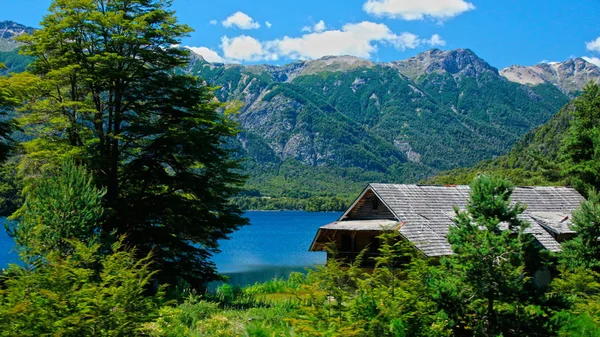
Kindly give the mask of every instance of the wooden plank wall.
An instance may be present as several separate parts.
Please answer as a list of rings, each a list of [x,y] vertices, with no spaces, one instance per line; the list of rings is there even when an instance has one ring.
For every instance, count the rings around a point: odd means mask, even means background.
[[[395,217],[391,211],[379,200],[377,209],[373,209],[373,200],[378,199],[376,195],[372,191],[368,190],[365,194],[362,199],[359,200],[355,206],[349,213],[347,216],[347,219],[363,220],[376,219],[386,219],[395,220]]]

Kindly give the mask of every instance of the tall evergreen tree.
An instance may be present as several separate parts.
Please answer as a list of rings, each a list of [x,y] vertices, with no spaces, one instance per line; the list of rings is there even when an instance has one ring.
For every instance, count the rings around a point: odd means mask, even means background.
[[[576,231],[577,235],[574,239],[564,243],[564,250],[561,256],[561,263],[572,269],[583,268],[592,269],[600,273],[600,242],[598,239],[600,236],[600,195],[594,190],[590,190],[589,195],[587,200],[581,204],[581,208],[573,213],[572,218],[572,229]]]
[[[55,251],[67,256],[73,246],[66,240],[77,240],[86,244],[91,242],[97,237],[96,226],[103,213],[102,202],[104,191],[97,188],[94,184],[92,176],[88,173],[85,167],[79,166],[71,159],[67,159],[57,172],[44,172],[44,176],[28,189],[23,207],[14,216],[20,220],[13,228],[12,233],[16,242],[25,249],[35,247],[38,252],[45,254]]]
[[[454,318],[458,327],[459,321],[476,335],[489,336],[544,335],[544,330],[536,330],[535,320],[543,315],[534,304],[525,302],[527,286],[531,281],[526,269],[527,252],[530,248],[531,238],[523,232],[529,226],[517,217],[526,209],[520,204],[511,204],[512,185],[506,180],[485,175],[475,179],[471,185],[471,194],[465,211],[456,210],[455,226],[451,228],[448,237],[455,254],[443,260],[450,282],[454,284],[458,281],[459,286],[453,286],[455,290],[465,287],[457,297],[458,301],[470,300],[460,309],[466,312],[446,312]],[[454,308],[461,308],[453,303]]]
[[[591,83],[584,88],[583,94],[574,102],[576,107],[569,131],[563,142],[562,153],[565,160],[563,166],[563,173],[570,177],[572,184],[582,193],[586,196],[590,188],[600,189],[600,85]]]
[[[179,276],[193,284],[216,278],[215,269],[209,258],[218,248],[217,241],[224,238],[246,222],[239,209],[229,204],[229,197],[236,193],[244,178],[237,172],[238,165],[224,145],[236,132],[236,126],[230,119],[224,106],[215,100],[211,89],[197,78],[183,74],[178,70],[188,62],[188,51],[175,47],[191,28],[177,23],[169,0],[55,0],[41,23],[41,28],[31,35],[22,38],[24,53],[36,57],[30,69],[39,79],[28,93],[29,99],[21,119],[23,127],[36,138],[25,145],[27,154],[21,166],[27,172],[36,173],[43,167],[66,155],[75,156],[87,162],[100,186],[106,189],[104,203],[106,210],[101,229],[104,234],[114,232],[127,235],[128,244],[135,244],[142,257],[152,251],[162,275],[169,283]]]

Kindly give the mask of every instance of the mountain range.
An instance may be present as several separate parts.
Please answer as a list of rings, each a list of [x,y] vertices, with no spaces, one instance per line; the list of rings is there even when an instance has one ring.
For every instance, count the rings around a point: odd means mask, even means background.
[[[282,66],[262,65],[249,66],[209,63],[196,56],[186,70],[219,87],[215,94],[223,101],[240,101],[242,106],[237,117],[243,131],[238,138],[252,176],[248,185],[255,195],[282,196],[301,196],[332,193],[338,195],[354,194],[366,181],[397,182],[415,182],[444,170],[471,166],[483,160],[503,155],[527,132],[547,121],[577,94],[588,80],[600,80],[600,68],[582,59],[575,59],[549,65],[544,64],[528,67],[514,66],[499,71],[468,49],[445,51],[434,49],[404,60],[386,63],[377,63],[349,56],[325,57],[317,60],[301,61]],[[517,73],[540,73],[536,82],[526,82]],[[540,72],[547,67],[553,71]]]
[[[469,49],[443,50],[433,49],[404,60],[378,63],[350,56],[332,56],[278,66],[208,63],[199,55],[193,54],[184,72],[201,77],[210,85],[214,86],[218,100],[239,102],[239,111],[235,117],[242,131],[230,145],[238,151],[249,178],[243,202],[253,199],[255,203],[245,205],[250,208],[261,207],[278,199],[299,200],[317,196],[351,198],[369,181],[407,183],[425,179],[445,170],[472,166],[481,161],[503,155],[520,139],[532,129],[550,120],[571,98],[576,97],[586,82],[600,80],[600,68],[580,58],[531,66],[512,66],[499,71]],[[11,71],[21,71],[29,61],[14,50],[0,53],[0,62],[5,62]],[[0,23],[0,40],[12,41],[13,37],[29,30],[15,23]]]

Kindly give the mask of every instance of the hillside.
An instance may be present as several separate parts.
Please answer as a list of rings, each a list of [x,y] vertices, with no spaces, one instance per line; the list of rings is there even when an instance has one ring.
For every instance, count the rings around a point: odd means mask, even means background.
[[[20,43],[14,40],[17,37],[27,33],[28,34],[33,32],[34,28],[25,26],[11,21],[0,21],[0,63],[3,63],[7,69],[0,69],[0,75],[5,75],[10,72],[20,72],[24,71],[26,66],[31,62],[31,58],[23,55],[19,55],[18,50]]]
[[[559,151],[562,145],[562,141],[569,127],[572,116],[573,104],[568,104],[547,123],[536,128],[524,136],[507,154],[491,160],[483,161],[470,168],[459,168],[444,172],[425,181],[430,184],[469,184],[478,173],[490,173],[508,178],[517,185],[565,185],[566,183],[560,175],[556,164],[559,158]]]

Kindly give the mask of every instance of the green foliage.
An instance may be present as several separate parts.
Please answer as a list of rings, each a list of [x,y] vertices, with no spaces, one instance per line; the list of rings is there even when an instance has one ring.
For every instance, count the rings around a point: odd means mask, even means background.
[[[548,334],[543,329],[547,314],[533,295],[531,275],[525,267],[532,244],[531,236],[523,233],[529,225],[518,219],[518,215],[523,212],[524,207],[518,204],[511,205],[510,197],[513,190],[511,183],[499,178],[483,175],[473,181],[471,185],[471,195],[465,211],[456,210],[455,226],[451,228],[448,237],[455,254],[442,260],[442,264],[447,272],[441,277],[448,278],[440,283],[459,303],[469,296],[469,303],[465,303],[460,307],[444,298],[439,298],[443,308],[446,303],[451,305],[444,310],[456,325],[454,334],[462,334],[466,330],[472,330],[475,335],[488,336],[537,335],[542,336]]]
[[[20,102],[15,92],[11,86],[10,80],[0,75],[0,162],[4,162],[7,158],[15,145],[11,137],[11,133],[15,130],[15,126],[9,115],[13,112],[15,108],[19,106]],[[0,59],[0,70],[5,69],[5,66]]]
[[[0,51],[0,63],[4,64],[6,68],[5,70],[0,69],[0,75],[4,75],[4,73],[17,73],[25,71],[26,67],[33,61],[33,58],[20,54],[18,49],[15,49],[11,51]]]
[[[46,254],[41,250],[36,252],[44,257],[31,266],[24,267],[12,265],[3,279],[3,286],[0,292],[0,336],[42,336],[46,335],[61,336],[146,336],[144,324],[156,319],[161,299],[162,290],[153,296],[148,296],[146,290],[154,275],[150,266],[151,255],[138,260],[134,250],[126,247],[121,238],[111,248],[107,254],[100,254],[100,244],[87,245],[77,241],[69,241],[71,254],[65,256],[57,251]]]
[[[91,175],[85,167],[76,164],[73,159],[67,159],[57,172],[44,172],[43,176],[28,187],[25,197],[24,205],[12,218],[19,223],[14,225],[12,233],[17,244],[25,248],[33,247],[45,254],[54,250],[67,255],[72,247],[66,240],[73,239],[86,243],[90,243],[97,237],[98,229],[98,224],[103,212],[102,201],[105,191],[97,188]]]
[[[570,310],[559,317],[565,321],[560,336],[591,336],[600,331],[600,276],[599,272],[600,260],[598,238],[598,233],[600,226],[600,198],[596,192],[592,190],[587,201],[583,202],[580,210],[574,212],[572,219],[573,229],[578,232],[575,238],[563,244],[564,250],[559,259],[559,268],[560,274],[552,283],[553,291],[570,305]]]
[[[289,319],[295,331],[304,336],[439,336],[448,335],[446,328],[438,324],[435,306],[429,295],[427,280],[430,276],[430,267],[427,261],[404,240],[399,240],[398,234],[387,233],[380,236],[382,243],[374,270],[370,272],[359,268],[361,256],[352,264],[348,266],[336,260],[328,260],[327,266],[316,270],[309,276],[316,281],[301,288],[310,298],[308,305],[301,306],[297,315]]]
[[[562,152],[564,157],[563,170],[563,174],[569,176],[572,183],[581,193],[586,194],[592,188],[600,189],[600,180],[599,176],[600,168],[600,85],[591,83],[585,87],[583,92],[579,98],[575,101],[576,108],[574,114],[574,118],[568,132],[565,137]]]
[[[70,156],[82,161],[92,169],[95,183],[107,191],[102,202],[105,209],[99,233],[105,237],[127,233],[127,243],[135,246],[141,257],[153,250],[161,280],[172,284],[180,277],[197,288],[207,281],[218,278],[213,264],[209,262],[210,255],[217,251],[217,242],[247,222],[241,215],[241,211],[229,202],[229,198],[238,192],[243,180],[238,166],[226,144],[238,131],[228,107],[215,101],[212,88],[198,78],[179,72],[188,62],[189,51],[175,47],[191,29],[178,23],[168,0],[123,0],[104,2],[89,0],[54,0],[38,31],[19,38],[24,44],[21,52],[35,58],[29,68],[33,75],[16,77],[27,83],[26,77],[33,77],[27,89],[22,92],[26,104],[20,112],[19,121],[30,140],[23,144],[25,154],[19,166],[27,177],[36,176],[45,169],[55,167],[62,158]]]
[[[18,175],[17,164],[15,160],[9,160],[3,164],[5,165],[0,165],[0,216],[6,217],[12,214],[21,207],[23,202],[21,192],[24,186],[23,181]]]
[[[598,239],[600,236],[600,196],[595,190],[591,190],[587,200],[581,204],[581,208],[573,213],[572,218],[572,229],[577,233],[575,238],[563,244],[565,250],[562,256],[562,263],[573,268],[580,267],[584,267],[588,269],[600,270],[600,242]]]

